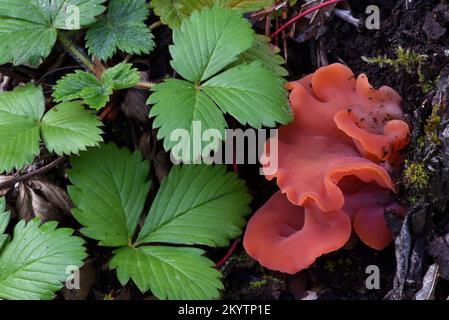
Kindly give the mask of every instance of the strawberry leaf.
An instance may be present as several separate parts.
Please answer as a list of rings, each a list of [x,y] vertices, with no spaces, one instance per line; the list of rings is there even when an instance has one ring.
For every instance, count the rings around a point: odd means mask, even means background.
[[[48,150],[55,153],[60,156],[74,154],[84,151],[88,147],[97,146],[102,141],[101,137],[102,131],[98,128],[102,125],[100,121],[93,112],[87,111],[77,102],[70,103],[63,103],[56,106],[46,113],[42,120],[42,136]]]
[[[100,127],[101,123],[94,114],[84,109],[79,103],[63,104],[54,107],[44,116],[44,107],[45,101],[42,88],[29,84],[23,87],[17,87],[11,92],[0,93],[0,140],[4,142],[0,143],[0,172],[9,172],[15,169],[20,169],[25,165],[33,162],[34,158],[39,154],[41,135],[46,143],[47,148],[61,156],[65,154],[77,153],[89,146],[95,146],[102,140]]]
[[[254,40],[254,33],[249,22],[245,21],[239,14],[229,9],[215,7],[194,12],[190,18],[184,21],[180,29],[174,29],[173,36],[174,45],[169,48],[173,59],[171,64],[176,71],[184,78],[192,82],[199,82],[207,79],[216,74],[228,65],[237,60],[239,55],[253,46]]]
[[[153,124],[154,128],[160,128],[158,132],[158,139],[164,139],[164,149],[171,150],[179,141],[171,136],[178,129],[185,129],[189,134],[188,141],[190,145],[190,152],[181,156],[173,155],[185,162],[196,160],[198,157],[193,154],[194,133],[193,133],[195,122],[201,124],[201,130],[212,129],[217,129],[224,136],[227,125],[222,113],[214,104],[212,100],[201,91],[197,89],[190,82],[174,79],[170,79],[153,87],[154,92],[147,102],[155,105],[151,110],[150,116],[156,118]],[[215,147],[217,149],[218,143]]]
[[[96,110],[98,110],[106,106],[114,90],[118,90],[130,88],[134,86],[139,82],[140,78],[139,72],[129,64],[125,63],[121,63],[106,70],[103,74],[100,81],[91,73],[79,70],[73,73],[67,75],[58,81],[54,88],[53,96],[56,101],[62,101],[66,102],[78,99],[82,99],[87,105]]]
[[[175,70],[187,80],[169,80],[155,86],[147,103],[154,104],[149,116],[156,117],[152,127],[159,129],[158,138],[164,140],[164,149],[172,151],[172,156],[175,160],[190,163],[200,160],[201,154],[190,150],[194,142],[198,143],[208,129],[217,129],[221,135],[221,140],[226,138],[222,131],[227,127],[222,114],[216,108],[230,114],[243,124],[248,124],[257,128],[264,126],[275,127],[277,123],[288,124],[292,119],[288,101],[288,94],[284,87],[284,81],[274,71],[282,73],[279,57],[270,48],[267,40],[259,38],[254,46],[256,37],[248,22],[237,12],[227,8],[214,7],[197,11],[189,18],[185,20],[180,28],[173,31],[174,45],[169,48],[173,59],[171,63]],[[214,141],[200,150],[210,149],[216,152],[221,142],[215,139],[218,135],[214,135]],[[177,129],[184,129],[190,134],[179,143],[179,135]],[[197,124],[199,138],[194,136],[194,125]],[[183,154],[179,155],[178,147],[183,150]],[[250,64],[243,63],[246,59]]]
[[[203,255],[205,251],[193,248],[181,248],[156,246],[154,247],[141,247],[137,248],[125,247],[117,250],[110,263],[111,269],[117,269],[118,279],[122,285],[126,285],[131,278],[142,292],[147,292],[150,288],[154,295],[160,299],[172,299],[176,300],[183,299],[213,299],[219,297],[219,291],[223,286],[220,281],[220,272],[213,268],[214,263]]]
[[[243,13],[255,11],[268,7],[274,4],[275,0],[214,0],[215,4],[219,5],[220,6],[230,8],[238,11]]]
[[[267,69],[263,67],[258,61],[247,65],[243,64],[230,69],[222,73],[211,79],[202,85],[202,90],[225,112],[229,113],[243,124],[248,124],[259,129],[263,126],[272,127],[276,126],[276,122],[283,123],[291,122],[292,118],[287,98],[287,93],[283,87],[283,81]]]
[[[267,7],[273,4],[275,0],[151,0],[151,6],[164,24],[168,25],[170,28],[175,29],[180,27],[184,19],[188,18],[196,10],[200,11],[205,8],[209,8],[216,6],[227,8],[230,8],[241,13],[253,11]]]
[[[32,163],[34,159],[39,153],[40,131],[39,126],[39,122],[44,112],[44,98],[42,89],[33,85],[26,86],[17,88],[11,92],[0,93],[0,142],[0,172],[9,172],[15,169],[20,169],[26,164]]]
[[[84,242],[81,238],[72,236],[73,230],[64,228],[57,229],[57,222],[51,222],[41,225],[38,220],[33,220],[27,223],[23,219],[15,226],[13,239],[5,244],[0,252],[0,298],[5,299],[30,300],[53,299],[55,292],[62,288],[64,281],[69,280],[70,273],[68,268],[81,267],[86,256]]]
[[[175,167],[163,182],[138,238],[138,242],[147,243],[201,244],[214,247],[228,245],[230,240],[240,235],[242,228],[245,224],[244,216],[250,213],[250,207],[251,197],[247,192],[244,182],[233,173],[226,173],[226,166],[186,165],[182,167]]]
[[[95,17],[104,11],[105,7],[101,5],[106,0],[93,0],[89,1],[81,0],[59,0],[55,1],[41,0],[0,0],[0,44],[0,64],[4,64],[10,62],[15,65],[26,64],[37,65],[40,59],[45,58],[49,55],[56,41],[58,29],[67,29],[69,30],[78,29],[95,21]],[[73,21],[77,19],[78,17],[80,21]]]
[[[6,202],[4,197],[0,198],[0,252],[8,237],[5,233],[7,227],[9,223],[10,218],[10,214],[6,210]]]
[[[271,71],[275,74],[281,77],[288,76],[288,71],[280,65],[285,64],[285,60],[279,55],[280,49],[274,46],[269,43],[269,38],[263,35],[256,35],[256,40],[253,47],[248,50],[242,54],[236,64],[246,63],[250,63],[256,61],[260,61],[264,67]]]
[[[145,0],[111,0],[109,3],[107,16],[100,18],[96,23],[91,26],[86,35],[86,44],[89,49],[89,53],[103,60],[109,59],[116,53],[118,49],[129,54],[135,54],[150,53],[155,45],[152,34],[144,22],[147,18],[149,13],[149,9]]]
[[[125,63],[121,63],[108,69],[103,73],[102,78],[102,83],[111,83],[114,90],[118,90],[130,88],[135,86],[140,80],[140,75],[137,69],[133,68],[131,64]]]
[[[127,245],[131,242],[151,184],[146,180],[149,172],[149,163],[143,160],[139,152],[132,153],[126,149],[120,149],[111,143],[100,148],[90,149],[79,156],[71,158],[72,168],[69,172],[69,177],[74,186],[69,186],[69,194],[77,208],[72,210],[74,217],[85,226],[80,232],[93,239],[100,241],[100,245],[114,247]]]

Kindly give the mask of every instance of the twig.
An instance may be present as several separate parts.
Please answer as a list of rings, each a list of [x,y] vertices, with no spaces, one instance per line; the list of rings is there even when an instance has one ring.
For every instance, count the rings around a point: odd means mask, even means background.
[[[3,190],[12,187],[17,183],[25,181],[30,179],[38,175],[41,175],[55,168],[64,162],[64,158],[59,158],[47,165],[41,168],[24,175],[18,176],[10,180],[4,182],[0,184],[0,190]]]
[[[272,39],[279,35],[279,34],[300,19],[324,7],[340,2],[344,1],[342,0],[329,0],[314,7],[300,13],[296,16],[290,20],[273,33],[271,36]]]
[[[82,63],[93,72],[96,73],[95,67],[88,57],[75,47],[75,46],[66,36],[63,32],[59,32],[58,34],[58,38],[59,40],[67,50],[77,58]]]
[[[237,238],[233,243],[230,249],[223,259],[222,259],[216,264],[215,268],[217,268],[217,269],[223,266],[230,258],[233,254],[241,240],[240,238]]]

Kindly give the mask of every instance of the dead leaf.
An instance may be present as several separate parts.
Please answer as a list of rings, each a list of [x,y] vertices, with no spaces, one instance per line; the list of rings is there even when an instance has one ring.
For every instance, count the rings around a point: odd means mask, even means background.
[[[146,103],[149,96],[149,90],[139,89],[134,88],[128,90],[124,99],[121,105],[121,110],[127,117],[131,119],[135,119],[143,123],[149,123],[149,107]],[[149,78],[147,73],[141,71],[141,81],[147,82]]]
[[[423,284],[421,290],[417,292],[416,297],[415,295],[416,300],[434,300],[434,293],[436,286],[439,273],[439,267],[437,263],[431,265],[426,273],[423,280]]]
[[[0,175],[0,184],[7,182],[13,179],[14,177],[15,176],[10,176]],[[2,197],[6,195],[11,189],[13,187],[8,187],[1,190],[0,191],[0,197]]]
[[[294,41],[301,43],[312,39],[316,40],[322,36],[327,30],[325,23],[331,16],[332,12],[336,6],[336,3],[322,8],[306,16],[302,19],[297,22],[295,28],[295,34],[293,37]],[[305,4],[301,6],[301,11],[305,11],[323,3],[324,3],[324,0],[307,0]]]
[[[142,135],[142,136],[139,142],[139,149],[143,155],[145,159],[151,162],[153,166],[155,175],[159,183],[165,178],[167,177],[171,167],[170,158],[163,149],[158,150],[160,151],[155,151],[152,147],[150,143],[151,133],[146,133]]]
[[[65,190],[50,182],[39,179],[34,179],[29,181],[18,183],[19,194],[16,203],[16,210],[20,219],[30,220],[37,217],[44,222],[46,221],[53,220],[61,221],[64,215],[70,215],[71,209],[73,206]]]
[[[433,256],[436,260],[440,267],[440,276],[446,280],[449,280],[449,234],[445,235],[447,236],[437,238],[430,243],[429,254]]]

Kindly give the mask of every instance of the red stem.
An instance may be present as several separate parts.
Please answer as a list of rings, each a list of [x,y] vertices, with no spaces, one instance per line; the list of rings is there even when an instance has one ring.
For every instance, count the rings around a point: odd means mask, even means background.
[[[271,36],[272,39],[279,35],[279,34],[287,28],[298,20],[324,7],[340,2],[344,1],[342,0],[329,0],[305,11],[301,12],[296,16],[290,20],[273,33]]]
[[[215,268],[217,268],[217,269],[223,266],[230,258],[236,249],[238,244],[240,243],[241,239],[239,238],[237,238],[233,243],[228,252],[216,265]]]

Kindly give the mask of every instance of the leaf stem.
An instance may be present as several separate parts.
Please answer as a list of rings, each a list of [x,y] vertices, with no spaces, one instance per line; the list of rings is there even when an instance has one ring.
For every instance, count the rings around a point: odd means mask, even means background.
[[[135,87],[145,89],[151,89],[156,85],[155,83],[145,82],[139,82],[139,83],[135,85]]]
[[[4,182],[0,184],[0,190],[3,190],[9,188],[13,186],[17,183],[25,181],[30,179],[34,177],[34,176],[41,175],[55,168],[64,162],[64,158],[59,158],[47,165],[41,168],[24,175],[18,176],[10,180]]]
[[[151,24],[149,27],[150,30],[154,30],[163,25],[162,21],[158,20],[160,21],[157,21]]]
[[[340,2],[344,1],[342,0],[329,0],[316,6],[299,13],[299,14],[290,20],[285,24],[282,26],[271,35],[271,39],[275,38],[277,36],[283,31],[298,20],[324,7]]]
[[[58,38],[59,40],[63,45],[66,49],[68,51],[76,57],[82,63],[89,69],[93,72],[95,73],[95,68],[93,64],[86,55],[76,48],[76,47],[63,32],[58,32]]]

